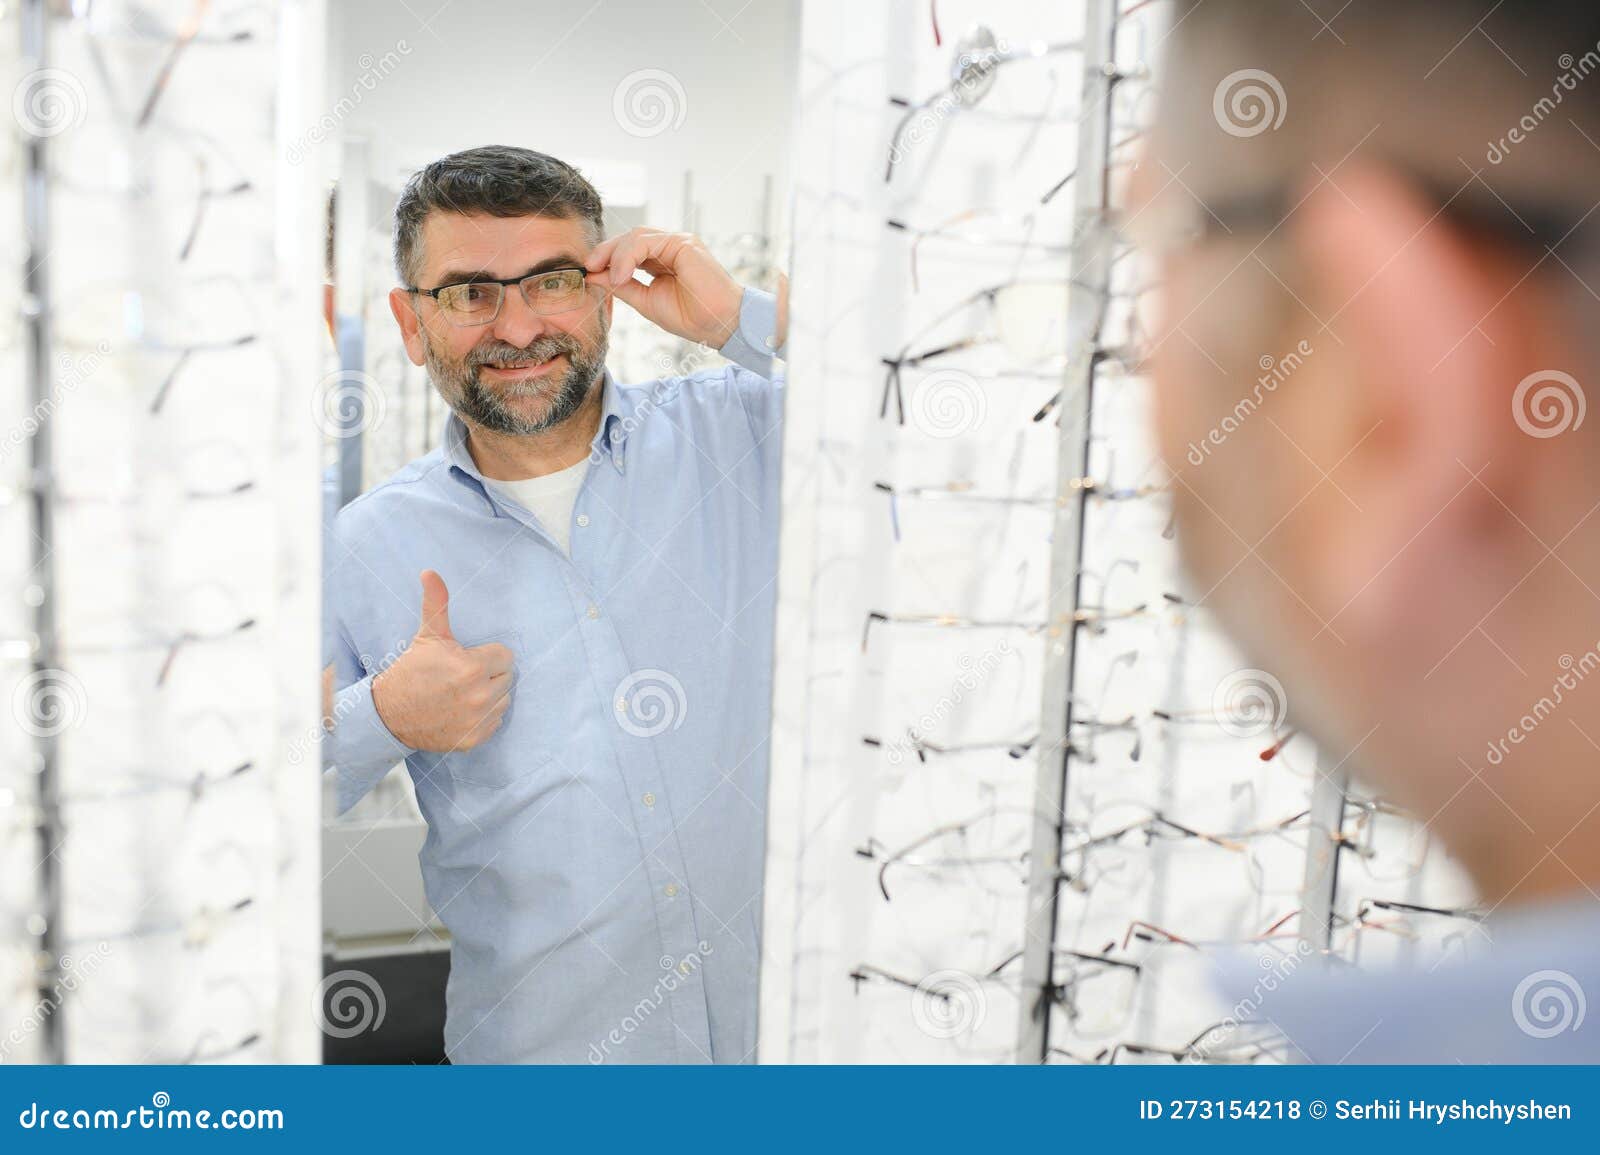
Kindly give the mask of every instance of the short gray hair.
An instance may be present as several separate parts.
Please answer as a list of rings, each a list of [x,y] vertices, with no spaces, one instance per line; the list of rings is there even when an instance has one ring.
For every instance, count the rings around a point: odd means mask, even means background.
[[[451,154],[429,164],[408,180],[395,209],[395,264],[397,274],[406,286],[415,285],[423,222],[433,212],[480,213],[501,217],[537,216],[584,221],[590,244],[598,244],[604,235],[603,206],[597,190],[572,166],[546,154],[511,146],[485,146]]]

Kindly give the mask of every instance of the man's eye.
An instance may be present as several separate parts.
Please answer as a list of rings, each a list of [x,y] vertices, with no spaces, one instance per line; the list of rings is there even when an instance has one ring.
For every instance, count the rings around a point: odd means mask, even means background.
[[[460,287],[459,293],[461,302],[467,305],[478,305],[486,303],[492,296],[492,286],[476,284],[468,284]]]

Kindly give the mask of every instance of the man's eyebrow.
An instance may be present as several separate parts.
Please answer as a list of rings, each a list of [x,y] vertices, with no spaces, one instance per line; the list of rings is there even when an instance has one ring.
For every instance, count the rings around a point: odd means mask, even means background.
[[[559,268],[584,268],[584,257],[563,253],[545,259],[529,267],[520,274],[515,275],[519,279]],[[480,269],[459,269],[448,269],[439,275],[438,285],[445,285],[477,281],[500,280],[492,270]]]

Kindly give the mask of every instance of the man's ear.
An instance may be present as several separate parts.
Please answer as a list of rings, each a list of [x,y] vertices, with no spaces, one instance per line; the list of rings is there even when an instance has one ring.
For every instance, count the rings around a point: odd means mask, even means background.
[[[388,298],[391,310],[400,329],[408,356],[415,365],[422,366],[426,361],[424,340],[421,331],[421,318],[414,306],[411,293],[398,287],[391,290]]]
[[[1285,225],[1310,287],[1311,309],[1328,330],[1317,346],[1330,356],[1317,374],[1324,396],[1301,396],[1305,429],[1316,413],[1339,415],[1335,442],[1349,452],[1338,479],[1361,512],[1346,511],[1327,529],[1319,566],[1334,605],[1345,605],[1375,630],[1392,629],[1446,574],[1460,566],[1488,585],[1507,545],[1494,532],[1511,520],[1500,502],[1514,487],[1530,441],[1512,418],[1510,398],[1549,327],[1531,303],[1540,291],[1523,283],[1535,258],[1514,261],[1506,250],[1465,232],[1405,177],[1385,167],[1351,165],[1315,188]],[[1465,573],[1453,587],[1463,613],[1477,598]]]

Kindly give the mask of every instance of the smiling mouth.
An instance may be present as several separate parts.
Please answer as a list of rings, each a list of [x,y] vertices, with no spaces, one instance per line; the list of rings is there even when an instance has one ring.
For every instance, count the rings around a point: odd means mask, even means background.
[[[481,368],[500,374],[508,375],[527,374],[539,374],[548,370],[563,354],[557,354],[544,360],[526,360],[511,362],[484,364]]]

